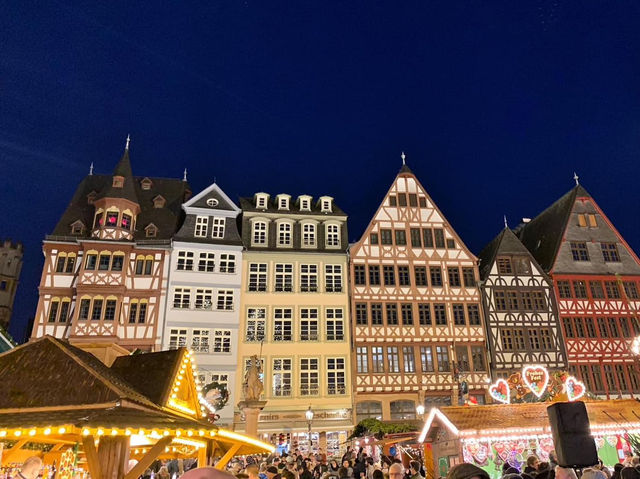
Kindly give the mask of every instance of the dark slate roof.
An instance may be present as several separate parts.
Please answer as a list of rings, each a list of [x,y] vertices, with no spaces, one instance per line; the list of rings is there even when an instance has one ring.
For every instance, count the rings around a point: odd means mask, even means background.
[[[133,177],[136,200],[140,206],[141,212],[138,216],[134,236],[135,240],[146,240],[145,228],[152,222],[159,230],[155,239],[170,239],[177,229],[183,216],[181,206],[188,191],[190,191],[188,183],[178,179],[150,178],[152,182],[151,190],[142,190],[140,183],[145,177]],[[86,228],[84,235],[76,235],[80,238],[90,238],[95,209],[94,205],[88,204],[87,197],[92,192],[97,193],[100,198],[100,192],[111,187],[113,177],[109,175],[88,175],[80,183],[72,199],[52,233],[57,236],[70,236],[70,226],[79,219],[83,222]],[[153,200],[158,194],[166,199],[166,205],[162,208],[154,208]]]
[[[125,380],[91,354],[71,345],[67,342],[50,336],[46,336],[0,355],[0,382],[3,392],[0,396],[0,408],[26,408],[56,406],[69,406],[110,402],[126,399],[155,409],[156,405],[144,396]]]
[[[119,176],[124,178],[123,187],[119,188],[113,186],[112,182],[104,187],[102,191],[98,192],[97,198],[123,198],[137,204],[139,202],[136,194],[135,179],[133,175],[129,157],[129,152],[126,148],[122,157],[114,169],[113,176]]]
[[[415,175],[411,169],[404,163],[400,170],[398,174],[402,174],[405,173],[410,174],[415,176]]]
[[[168,351],[120,356],[115,360],[110,369],[131,384],[135,384],[135,388],[156,404],[164,404],[167,399],[167,394],[171,391],[172,383],[182,361],[184,353],[184,349],[177,349]]]
[[[195,207],[211,209],[216,210],[235,211],[237,207],[232,201],[214,189],[209,187],[207,192],[201,197],[189,204],[190,207]],[[214,199],[218,201],[218,204],[214,207],[209,206],[206,202],[210,199]],[[217,189],[220,187],[216,185]]]
[[[495,261],[496,256],[500,255],[523,254],[531,257],[530,253],[510,228],[504,228],[492,241],[485,246],[478,256],[480,260],[480,276],[483,281],[489,274],[491,267]]]
[[[267,202],[267,209],[259,208],[255,208],[255,197],[243,197],[239,198],[240,207],[243,212],[260,212],[275,213],[284,215],[289,214],[311,215],[330,216],[346,216],[346,213],[335,203],[335,199],[332,203],[332,213],[327,213],[321,212],[321,208],[319,203],[318,198],[312,198],[311,207],[311,211],[301,211],[298,202],[294,197],[291,198],[289,210],[279,210],[274,196],[270,196]]]
[[[552,268],[574,204],[578,197],[592,197],[581,185],[577,185],[529,222],[518,227],[516,232],[522,242],[531,253],[543,269],[547,272]]]
[[[226,217],[224,238],[212,238],[210,234],[206,237],[194,237],[196,217],[199,215],[187,214],[179,230],[173,237],[174,241],[183,241],[193,243],[224,245],[235,245],[239,246],[243,245],[241,236],[239,232],[238,217]],[[211,209],[211,216],[216,216],[215,210]]]

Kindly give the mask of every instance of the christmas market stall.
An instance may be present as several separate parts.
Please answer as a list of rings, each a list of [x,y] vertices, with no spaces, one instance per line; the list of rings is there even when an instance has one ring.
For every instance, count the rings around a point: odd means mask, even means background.
[[[504,461],[518,467],[531,455],[536,455],[542,461],[548,461],[550,452],[554,447],[546,409],[551,402],[535,402],[529,403],[501,404],[471,407],[467,406],[434,408],[430,411],[418,440],[430,444],[436,475],[445,476],[450,467],[461,462],[472,462],[486,470],[492,478],[500,478]],[[629,435],[640,433],[640,402],[634,399],[622,400],[585,401],[590,421],[591,430],[595,439],[599,457],[608,465],[612,466],[624,457],[625,452],[630,450]]]
[[[1,464],[5,469],[18,465],[28,456],[39,455],[47,467],[57,464],[57,478],[66,479],[87,471],[93,479],[137,479],[156,459],[195,458],[199,465],[212,465],[222,469],[234,455],[271,453],[274,447],[256,439],[219,428],[206,419],[211,414],[203,400],[191,353],[184,348],[161,352],[118,356],[109,367],[89,353],[65,341],[46,336],[0,355],[0,440]]]

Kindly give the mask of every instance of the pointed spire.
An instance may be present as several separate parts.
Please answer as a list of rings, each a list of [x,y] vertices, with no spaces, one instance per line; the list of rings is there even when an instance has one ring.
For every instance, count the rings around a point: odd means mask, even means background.
[[[579,184],[579,177],[575,171],[574,172],[573,178],[576,184],[577,187]]]
[[[505,229],[508,229],[508,224],[506,214],[505,214],[503,218],[504,220],[504,225]]]
[[[187,182],[187,168],[185,168],[183,173],[183,177],[182,181],[185,182]]]
[[[403,166],[406,165],[406,160],[405,162],[406,156],[405,154],[404,151],[402,151],[401,156]]]
[[[130,140],[130,136],[128,133],[126,141],[125,150],[127,151],[129,150]]]
[[[94,166],[94,164],[95,163],[91,162],[89,171],[89,175],[92,176],[93,174]]]

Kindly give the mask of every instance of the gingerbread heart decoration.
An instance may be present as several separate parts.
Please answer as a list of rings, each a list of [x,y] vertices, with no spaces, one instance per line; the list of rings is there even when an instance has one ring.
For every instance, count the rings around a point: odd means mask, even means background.
[[[493,445],[494,448],[499,457],[505,462],[508,457],[509,451],[508,451],[506,443],[502,442],[494,442]]]
[[[569,376],[565,381],[565,385],[567,396],[569,401],[574,401],[580,398],[585,394],[586,390],[584,383],[580,382],[574,376]]]
[[[522,377],[527,387],[539,398],[540,398],[545,391],[549,381],[549,375],[547,370],[543,366],[537,365],[527,366],[523,369]]]
[[[506,380],[502,379],[498,379],[494,384],[490,385],[489,389],[489,393],[492,398],[497,401],[505,404],[509,404],[510,400],[510,389],[508,384]]]

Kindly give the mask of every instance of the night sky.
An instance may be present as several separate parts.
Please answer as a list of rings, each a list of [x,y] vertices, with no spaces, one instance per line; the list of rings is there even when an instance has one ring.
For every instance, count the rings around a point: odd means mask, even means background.
[[[476,253],[502,229],[504,213],[514,227],[523,216],[532,217],[574,186],[573,171],[631,245],[640,251],[637,185],[640,169],[640,2],[530,1],[484,2],[277,1],[180,2],[68,2],[19,0],[3,2],[0,11],[0,105],[1,237],[22,241],[27,251],[11,331],[20,340],[26,323],[35,313],[42,262],[41,241],[57,222],[92,161],[97,173],[110,173],[121,155],[127,134],[131,134],[131,158],[134,175],[180,177],[186,166],[194,193],[216,181],[232,199],[257,192],[329,195],[350,215],[349,238],[357,241],[401,165],[400,152],[467,245]]]

